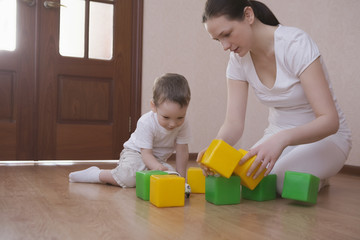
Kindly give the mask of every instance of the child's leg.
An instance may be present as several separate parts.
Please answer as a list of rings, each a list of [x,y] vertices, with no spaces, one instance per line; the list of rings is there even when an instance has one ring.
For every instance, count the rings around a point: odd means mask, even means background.
[[[138,152],[133,150],[128,149],[124,149],[121,154],[118,166],[114,169],[110,170],[110,175],[111,173],[112,177],[117,184],[116,185],[123,187],[135,187],[136,183],[136,172],[138,171],[142,171],[147,169],[142,159],[141,153]],[[103,173],[106,174],[108,173]]]
[[[113,176],[111,172],[111,170],[101,170],[99,176],[99,178],[101,182],[110,184],[116,186],[120,186],[116,181]]]
[[[69,181],[72,182],[93,183],[106,183],[111,184],[116,186],[120,186],[119,185],[112,176],[111,171],[112,170],[102,170],[95,166],[93,166],[89,168],[84,170],[73,172],[69,174]]]
[[[99,176],[101,171],[98,167],[94,166],[91,167],[84,170],[73,172],[69,174],[69,181],[72,182],[94,183],[101,183]]]

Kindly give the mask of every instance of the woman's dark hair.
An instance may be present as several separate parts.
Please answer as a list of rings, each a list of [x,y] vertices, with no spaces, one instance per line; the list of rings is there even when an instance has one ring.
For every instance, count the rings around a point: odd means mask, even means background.
[[[244,17],[244,9],[248,6],[252,8],[254,12],[256,18],[260,20],[264,24],[274,26],[276,26],[280,23],[272,12],[266,5],[261,2],[253,0],[207,0],[205,6],[205,10],[202,17],[202,22],[205,23],[209,19],[213,17],[217,17],[224,16],[230,20],[242,20]]]

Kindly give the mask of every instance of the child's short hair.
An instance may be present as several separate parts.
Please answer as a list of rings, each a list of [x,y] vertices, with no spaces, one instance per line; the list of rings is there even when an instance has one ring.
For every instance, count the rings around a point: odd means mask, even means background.
[[[185,77],[179,74],[171,73],[166,73],[160,77],[155,80],[153,87],[153,101],[156,107],[165,101],[168,100],[179,104],[181,107],[188,106],[190,101],[191,95],[190,89],[187,81]]]

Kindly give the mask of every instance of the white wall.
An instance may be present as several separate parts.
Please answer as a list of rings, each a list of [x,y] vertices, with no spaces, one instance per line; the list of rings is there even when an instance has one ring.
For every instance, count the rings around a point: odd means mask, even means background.
[[[220,44],[210,39],[201,22],[201,17],[205,0],[144,0],[143,75],[142,113],[149,111],[149,102],[151,98],[151,89],[153,81],[156,77],[166,72],[174,72],[182,74],[188,79],[192,92],[192,98],[188,113],[192,126],[194,138],[193,142],[190,146],[190,152],[196,153],[207,146],[215,136],[223,121],[226,105],[226,92],[225,71],[228,59],[228,53],[224,52]],[[282,24],[301,28],[310,34],[317,43],[327,65],[339,103],[345,113],[353,133],[353,149],[348,160],[347,164],[360,166],[360,151],[358,147],[360,143],[360,115],[357,104],[360,100],[358,92],[360,88],[360,63],[358,59],[360,55],[360,48],[358,44],[360,37],[360,18],[357,17],[357,13],[360,9],[360,0],[346,0],[342,1],[334,0],[264,0],[263,2],[269,6]],[[267,109],[256,100],[251,91],[249,102],[246,127],[244,135],[236,147],[248,148],[261,136],[267,123]]]

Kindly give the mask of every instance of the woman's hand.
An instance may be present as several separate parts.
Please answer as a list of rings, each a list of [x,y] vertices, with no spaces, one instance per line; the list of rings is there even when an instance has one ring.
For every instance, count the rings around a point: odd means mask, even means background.
[[[202,159],[204,154],[205,153],[207,149],[204,149],[198,153],[197,159],[196,161],[202,170],[204,175],[206,176],[210,175],[214,175],[214,172],[212,171],[207,167],[203,164],[201,162]]]
[[[246,176],[250,176],[257,167],[260,166],[256,173],[254,174],[253,179],[257,178],[264,169],[267,169],[264,175],[265,177],[270,173],[281,154],[286,146],[283,139],[284,134],[280,133],[274,135],[259,145],[249,150],[249,152],[240,160],[239,165],[241,165],[254,156],[257,155]]]

